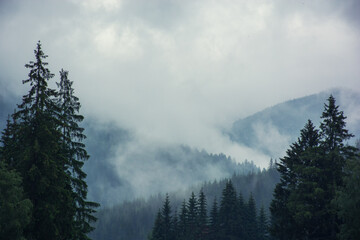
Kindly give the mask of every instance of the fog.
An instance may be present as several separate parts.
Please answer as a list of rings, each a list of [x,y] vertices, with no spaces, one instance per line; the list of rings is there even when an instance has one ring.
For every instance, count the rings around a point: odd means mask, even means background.
[[[260,145],[272,145],[273,153],[265,154],[232,141],[224,132],[229,129],[234,121],[281,102],[336,87],[343,87],[360,91],[360,40],[359,1],[326,0],[314,1],[270,1],[266,0],[244,1],[232,0],[226,1],[148,0],[56,0],[50,1],[2,0],[0,4],[0,92],[12,93],[18,98],[28,90],[21,85],[21,80],[26,79],[28,71],[23,66],[32,59],[37,40],[41,40],[44,52],[48,55],[49,69],[56,74],[55,79],[59,79],[58,71],[62,68],[69,70],[69,78],[74,81],[75,92],[82,104],[82,113],[87,117],[94,117],[103,122],[112,122],[121,128],[129,130],[135,139],[126,151],[114,158],[114,164],[120,167],[122,162],[131,160],[125,157],[140,148],[150,150],[170,146],[186,145],[210,153],[224,153],[239,162],[248,159],[265,168],[270,157],[283,154],[289,142],[289,138],[270,125],[256,126],[256,132]],[[348,105],[351,119],[360,119],[359,113],[354,106]]]

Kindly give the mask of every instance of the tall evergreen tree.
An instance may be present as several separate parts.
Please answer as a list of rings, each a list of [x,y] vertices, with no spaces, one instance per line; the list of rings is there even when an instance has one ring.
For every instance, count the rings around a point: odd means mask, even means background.
[[[239,195],[237,205],[237,216],[236,233],[237,237],[241,239],[248,239],[248,232],[246,228],[246,224],[248,219],[248,210],[243,198],[243,196],[240,192]]]
[[[162,230],[163,222],[161,210],[159,209],[158,213],[157,213],[154,225],[152,231],[150,235],[149,240],[162,240]]]
[[[231,181],[230,179],[226,184],[225,188],[223,189],[221,202],[219,212],[219,220],[221,229],[221,233],[220,234],[221,238],[219,239],[231,239],[235,237],[236,235],[236,225],[238,217],[237,214],[237,194],[235,190]]]
[[[219,239],[220,226],[219,221],[219,215],[217,201],[215,197],[213,203],[210,213],[209,226],[209,240],[215,240]]]
[[[297,197],[301,196],[301,194],[294,194],[299,192],[299,184],[304,183],[304,175],[307,171],[306,170],[310,162],[316,167],[318,160],[306,157],[310,152],[317,148],[319,141],[319,134],[310,120],[307,123],[301,132],[297,142],[293,143],[287,151],[287,154],[284,158],[280,159],[280,163],[277,164],[278,168],[277,168],[281,176],[280,181],[276,186],[274,192],[274,198],[270,206],[271,216],[271,226],[270,230],[273,235],[281,240],[290,239],[299,239],[303,234],[303,228],[298,225],[299,220],[295,219],[295,213],[299,212],[297,208],[301,202]],[[300,187],[300,191],[305,189]]]
[[[13,154],[9,159],[12,163],[9,164],[19,171],[23,179],[24,192],[31,201],[33,205],[33,213],[31,223],[25,232],[28,238],[43,239],[57,239],[66,238],[70,239],[72,231],[73,222],[74,207],[72,203],[72,194],[69,177],[64,171],[65,158],[62,152],[60,143],[61,133],[58,128],[59,124],[58,118],[59,110],[56,100],[57,94],[55,90],[48,87],[47,82],[54,76],[46,67],[47,63],[43,61],[48,57],[42,51],[40,42],[38,42],[37,47],[34,52],[36,60],[24,66],[30,69],[29,78],[23,81],[24,84],[30,84],[30,90],[28,94],[24,95],[22,103],[18,105],[18,108],[12,116],[13,120],[12,124],[8,126],[13,135]],[[8,145],[5,141],[4,145]]]
[[[3,146],[1,155],[11,169],[18,171],[23,180],[24,195],[32,202],[33,209],[30,223],[24,231],[26,238],[39,240],[46,239],[88,239],[86,234],[92,229],[89,224],[89,220],[96,220],[93,216],[93,209],[97,204],[86,201],[87,186],[84,180],[86,175],[81,170],[83,160],[88,157],[81,141],[83,139],[82,130],[77,124],[84,117],[77,115],[80,105],[77,98],[72,95],[73,91],[65,71],[61,72],[62,77],[60,93],[48,86],[48,81],[54,76],[47,67],[48,63],[44,61],[47,57],[42,50],[40,42],[38,42],[35,52],[35,60],[24,66],[30,70],[27,79],[22,82],[30,85],[30,90],[24,97],[12,116],[12,121],[9,120],[1,141]]]
[[[353,136],[345,129],[346,125],[345,120],[346,118],[335,103],[334,97],[330,96],[321,117],[323,120],[320,126],[320,132],[317,131],[310,121],[301,132],[301,136],[296,143],[292,145],[285,156],[278,165],[278,170],[281,175],[281,181],[276,187],[274,193],[274,199],[271,205],[272,221],[271,230],[273,235],[281,239],[326,239],[335,240],[340,222],[337,214],[337,210],[333,200],[335,196],[336,191],[343,186],[343,182],[344,168],[346,160],[354,156],[354,148],[345,145],[345,141]]]
[[[179,240],[186,240],[187,238],[187,234],[189,230],[188,229],[188,210],[186,205],[186,201],[184,200],[182,204],[180,213],[179,217],[178,226],[178,232],[177,236]]]
[[[174,240],[178,240],[179,238],[178,233],[179,235],[179,221],[177,212],[175,209],[174,215],[172,217],[172,221],[171,226],[172,224],[171,235],[171,239]]]
[[[201,188],[199,195],[198,204],[199,208],[198,219],[199,232],[198,239],[202,240],[206,239],[207,233],[208,235],[208,226],[207,207],[206,198],[204,193],[202,189]]]
[[[86,235],[94,229],[90,224],[97,220],[94,216],[95,208],[100,205],[96,203],[87,201],[87,185],[85,179],[87,174],[82,171],[83,164],[89,157],[82,142],[86,137],[83,133],[84,129],[80,127],[78,123],[82,122],[84,118],[79,112],[81,106],[78,98],[74,94],[74,90],[72,87],[73,81],[70,81],[68,77],[68,71],[60,70],[60,76],[61,80],[57,84],[59,88],[58,101],[60,108],[60,129],[62,133],[62,139],[64,155],[66,156],[65,168],[71,179],[71,183],[73,191],[76,211],[75,217],[76,239],[89,239]]]
[[[324,220],[328,229],[324,229],[324,234],[329,239],[336,239],[336,234],[338,233],[340,221],[337,216],[336,212],[336,208],[332,202],[335,197],[337,189],[343,187],[343,176],[346,159],[354,155],[355,149],[349,146],[345,146],[345,141],[353,137],[346,128],[346,118],[343,112],[339,110],[339,106],[336,103],[335,98],[331,95],[328,99],[328,101],[321,116],[322,120],[320,127],[321,142],[321,146],[324,153],[323,161],[324,169],[324,174],[323,184],[325,189],[324,198],[326,198],[325,207],[326,208]]]
[[[247,205],[247,212],[248,212],[246,229],[248,237],[249,240],[256,240],[258,237],[257,218],[257,213],[255,200],[251,192]]]
[[[193,191],[188,201],[187,208],[187,239],[190,240],[196,240],[198,235],[199,228],[198,221],[198,216],[199,208],[197,199],[194,193]]]
[[[258,240],[268,240],[268,224],[266,215],[264,206],[262,205],[259,212],[257,224],[258,230]]]
[[[173,239],[172,230],[172,220],[171,211],[170,202],[168,194],[166,194],[166,196],[162,210],[162,240],[169,240]]]

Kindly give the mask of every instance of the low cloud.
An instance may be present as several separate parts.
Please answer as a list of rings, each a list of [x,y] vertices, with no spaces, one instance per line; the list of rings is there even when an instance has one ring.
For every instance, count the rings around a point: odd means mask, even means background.
[[[42,40],[44,52],[49,55],[49,67],[56,75],[61,68],[67,69],[83,107],[83,114],[88,117],[96,117],[104,121],[112,121],[122,128],[132,131],[139,141],[124,155],[114,158],[118,165],[123,161],[128,161],[136,152],[137,147],[150,150],[163,146],[177,146],[183,144],[212,153],[225,153],[239,162],[249,158],[263,167],[270,156],[230,141],[222,132],[235,121],[277,103],[340,86],[359,90],[360,64],[359,19],[353,10],[359,7],[358,1],[323,0],[315,1],[221,1],[159,0],[154,1],[140,0],[101,0],[81,1],[77,0],[49,1],[36,0],[32,1],[0,1],[0,86],[6,85],[7,89],[19,98],[28,89],[21,85],[21,80],[26,79],[28,72],[22,65],[33,59],[33,50],[37,41]],[[257,138],[264,144],[274,146],[272,154],[280,154],[288,138],[277,129],[265,125],[257,127]]]

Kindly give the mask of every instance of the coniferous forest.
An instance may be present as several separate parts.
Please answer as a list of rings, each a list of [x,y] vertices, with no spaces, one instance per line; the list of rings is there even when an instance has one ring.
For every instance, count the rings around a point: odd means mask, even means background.
[[[86,137],[81,124],[85,117],[80,114],[81,103],[75,95],[68,71],[61,69],[56,89],[51,88],[48,83],[55,77],[47,67],[46,56],[38,42],[35,51],[35,59],[24,66],[29,70],[28,78],[22,82],[29,89],[8,119],[1,136],[0,147],[0,239],[27,239],[31,240],[68,239],[97,239],[200,240],[262,240],[266,239],[291,240],[303,239],[310,240],[354,240],[360,237],[360,165],[359,140],[352,146],[348,141],[355,136],[346,128],[346,117],[333,95],[329,96],[320,115],[321,121],[318,127],[310,120],[305,123],[297,140],[289,146],[285,156],[276,161],[271,160],[268,169],[252,171],[245,174],[234,173],[232,177],[205,182],[199,186],[194,186],[181,194],[176,194],[177,189],[165,196],[155,194],[147,200],[137,200],[97,211],[99,204],[87,199],[88,187],[86,180],[87,175],[83,169],[84,164],[89,158],[84,141]],[[255,165],[250,169],[258,169]]]
[[[267,219],[263,207],[257,210],[255,202],[251,194],[246,205],[242,195],[237,196],[231,181],[227,182],[222,194],[220,204],[214,200],[210,213],[206,211],[206,203],[202,190],[197,198],[193,193],[187,202],[184,201],[179,214],[171,214],[170,199],[167,195],[163,206],[158,212],[149,239],[153,240],[176,239],[278,239],[357,239],[360,235],[360,224],[359,205],[360,201],[359,174],[360,160],[358,148],[344,143],[353,136],[346,128],[345,116],[336,104],[335,98],[331,95],[324,106],[324,110],[321,116],[322,121],[318,130],[309,119],[304,126],[297,141],[291,145],[286,154],[277,164],[277,170],[280,174],[280,181],[275,187],[272,201],[270,205],[271,219]]]

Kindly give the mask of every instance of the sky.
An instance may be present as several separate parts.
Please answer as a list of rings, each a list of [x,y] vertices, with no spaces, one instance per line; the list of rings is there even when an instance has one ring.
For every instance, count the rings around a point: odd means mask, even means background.
[[[223,152],[241,161],[247,158],[264,167],[268,157],[232,142],[222,134],[223,129],[230,128],[234,121],[281,102],[341,86],[360,92],[360,0],[318,0],[314,1],[286,0],[226,0],[222,1],[202,0],[13,0],[0,0],[0,93],[20,96],[26,93],[27,87],[21,86],[21,80],[26,79],[28,71],[23,65],[34,59],[33,54],[37,41],[41,41],[44,52],[48,55],[49,68],[55,75],[55,81],[58,81],[61,67],[69,71],[69,78],[74,81],[75,94],[79,97],[82,104],[82,113],[86,116],[95,116],[105,122],[114,122],[123,128],[132,130],[139,140],[139,146],[184,144],[213,153]]]

